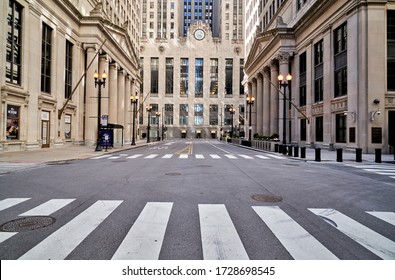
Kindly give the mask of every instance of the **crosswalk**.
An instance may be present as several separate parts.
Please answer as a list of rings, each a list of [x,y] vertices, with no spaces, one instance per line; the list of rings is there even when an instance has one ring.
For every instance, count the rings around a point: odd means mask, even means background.
[[[106,220],[118,215],[117,211],[124,201],[120,200],[98,200],[47,236],[36,245],[22,253],[19,259],[65,259]],[[121,240],[115,242],[118,246],[111,251],[111,259],[122,260],[158,260],[161,252],[174,206],[174,202],[148,202],[140,213],[131,213],[126,219],[137,216],[136,220]],[[248,221],[244,221],[242,225],[235,224],[225,204],[197,204],[200,227],[200,242],[204,260],[246,260],[250,258],[244,243],[249,236],[239,236],[240,227],[248,227]],[[334,260],[340,258],[330,249],[325,246],[302,226],[292,218],[292,213],[288,213],[279,206],[248,206],[256,216],[273,234],[294,259],[301,260]],[[383,259],[395,260],[395,242],[366,226],[358,219],[354,219],[334,209],[328,208],[307,208],[305,214],[312,213],[318,218],[314,222],[320,224],[328,223],[337,231],[349,237],[349,242],[356,243]],[[17,216],[34,216],[52,215],[64,207],[73,203],[78,203],[77,199],[50,199]],[[376,218],[384,225],[390,227],[395,226],[395,212],[367,211],[363,215]],[[12,211],[12,207],[23,204],[27,201],[34,202],[32,198],[6,198],[0,201],[0,211]],[[5,242],[12,238],[18,238],[18,232],[12,232],[0,231],[0,250],[12,250]],[[262,240],[268,239],[264,232],[252,232]],[[326,234],[329,236],[334,233],[328,230]]]
[[[239,159],[256,160],[284,159],[285,157],[277,155],[272,154],[258,155],[260,154],[255,155],[237,154],[188,154],[184,153],[178,154],[161,154],[153,153],[151,154],[131,154],[133,155],[125,154],[109,154],[93,157],[90,159],[95,160],[107,160],[126,159],[130,160],[137,159],[194,159],[228,159],[235,160]]]
[[[373,173],[381,175],[385,175],[393,179],[395,179],[395,165],[383,164],[367,164],[363,165],[353,165],[353,167],[366,171],[370,173]]]

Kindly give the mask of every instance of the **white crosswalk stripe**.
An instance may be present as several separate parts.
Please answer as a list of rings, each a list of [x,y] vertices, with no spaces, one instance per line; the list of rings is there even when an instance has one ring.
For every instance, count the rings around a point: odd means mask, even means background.
[[[179,158],[182,159],[187,159],[188,158],[188,154],[180,154]]]
[[[381,212],[371,211],[367,211],[365,212],[376,217],[380,219],[393,225],[395,225],[395,213],[393,212]]]
[[[239,155],[241,157],[247,159],[253,159],[253,157],[246,155],[241,155],[243,154]]]
[[[252,207],[258,215],[266,224],[284,246],[294,259],[301,260],[309,260],[314,259],[325,260],[333,260],[338,258],[334,255],[303,228],[277,206],[256,206]]]
[[[65,259],[105,220],[118,215],[114,213],[123,201],[119,200],[99,200],[91,205],[33,247],[24,252],[20,259]],[[158,260],[162,249],[173,208],[173,202],[147,202],[144,208],[140,213],[130,213],[130,217],[139,216],[119,243],[119,247],[112,250],[112,259],[125,260]],[[221,204],[197,204],[200,227],[200,241],[203,252],[203,258],[207,260],[249,260],[248,253],[238,232],[239,227],[248,226],[248,220],[241,224],[235,224],[225,205]],[[326,247],[288,214],[278,206],[250,206],[257,215],[294,259],[301,260],[326,260],[337,259],[337,256]],[[334,209],[308,208],[306,212],[311,212],[322,218],[322,223],[328,222],[337,230],[350,237],[350,242],[356,242],[378,256],[383,259],[395,259],[395,242],[385,237]],[[19,215],[20,216],[34,216],[50,215],[72,203],[76,199],[51,199]],[[370,215],[382,220],[384,225],[391,227],[395,225],[395,212],[365,211]],[[0,201],[0,209],[6,209],[30,199],[28,198],[8,198]],[[11,238],[18,238],[17,232],[0,232],[0,244]],[[266,241],[268,237],[258,232],[250,233]]]
[[[393,179],[395,179],[395,166],[391,165],[382,164],[378,165],[370,164],[372,165],[350,165],[356,168],[361,169],[368,172],[372,172],[380,175],[384,175],[388,176]]]
[[[137,154],[127,157],[129,159],[135,159],[140,157],[144,155],[142,154]]]
[[[199,204],[199,213],[201,229],[203,253],[204,260],[248,260],[249,258],[240,239],[231,219],[224,205],[211,205]]]
[[[7,198],[0,201],[0,211],[2,211],[6,209],[16,205],[25,201],[29,200],[31,198]]]
[[[254,155],[257,157],[261,159],[269,159],[269,157],[261,155]]]
[[[204,159],[205,157],[201,154],[196,154],[195,157],[197,159]]]
[[[210,154],[211,158],[216,159],[221,159],[221,157],[215,154]]]
[[[161,158],[168,159],[172,158],[173,154],[167,154],[165,155]]]
[[[358,243],[378,256],[383,259],[395,259],[395,242],[394,242],[363,225],[357,222],[343,214],[333,209],[327,209],[309,208],[310,211],[322,218],[337,229],[345,234]]]
[[[52,199],[40,205],[35,208],[28,211],[19,215],[20,216],[41,216],[50,215],[55,212],[59,210],[75,200],[76,199]]]
[[[173,203],[156,203],[148,202],[136,221],[115,253],[112,259],[121,260],[158,260],[166,229]]]
[[[120,205],[122,201],[114,201],[102,200],[97,202],[68,223],[52,234],[30,250],[20,257],[20,259],[39,259],[43,260],[54,259],[60,260],[64,259],[100,224]]]
[[[151,154],[149,155],[143,158],[147,159],[151,159],[154,158],[158,156],[158,154]]]
[[[231,154],[225,154],[226,157],[230,159],[237,159],[237,157]]]

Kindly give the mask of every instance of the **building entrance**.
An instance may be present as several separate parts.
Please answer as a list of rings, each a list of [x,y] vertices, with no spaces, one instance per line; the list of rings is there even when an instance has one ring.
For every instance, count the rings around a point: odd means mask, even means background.
[[[49,148],[50,144],[50,132],[49,127],[50,129],[49,121],[45,120],[42,120],[41,125],[42,144],[42,148]]]
[[[394,154],[395,157],[395,111],[388,111],[388,141],[390,148],[390,153]]]

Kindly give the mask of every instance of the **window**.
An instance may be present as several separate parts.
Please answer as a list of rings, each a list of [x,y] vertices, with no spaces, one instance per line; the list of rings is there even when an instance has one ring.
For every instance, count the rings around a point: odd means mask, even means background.
[[[181,58],[180,73],[180,96],[188,96],[188,72],[189,62],[188,58]]]
[[[314,86],[314,102],[316,103],[322,101],[323,101],[323,40],[320,41],[314,45],[314,62],[315,68],[314,67],[315,74],[314,72],[315,77]]]
[[[71,115],[67,114],[65,116],[65,139],[71,139]]]
[[[144,90],[144,58],[142,57],[141,56],[139,65],[140,73],[140,77],[142,82],[140,86],[140,93],[142,94]]]
[[[210,59],[210,97],[218,97],[218,59]]]
[[[173,94],[174,86],[174,59],[172,58],[166,58],[166,91],[165,93],[169,95],[170,93],[171,95]]]
[[[395,10],[388,10],[387,13],[387,89],[390,91],[395,91]]]
[[[323,77],[316,79],[314,85],[314,102],[318,102],[323,101]]]
[[[42,31],[42,46],[41,69],[41,91],[47,93],[51,93],[51,61],[52,39],[52,28],[51,28],[43,22]]]
[[[19,125],[20,107],[18,106],[11,105],[7,105],[7,120],[6,135],[6,139],[9,140],[19,140]]]
[[[7,21],[8,25],[7,30],[8,30],[6,46],[6,82],[21,85],[21,65],[22,43],[22,6],[13,0],[9,0],[9,5]]]
[[[180,117],[179,122],[180,125],[188,125],[188,104],[180,104],[180,108],[179,117]]]
[[[381,144],[382,142],[382,128],[380,127],[372,127],[371,130],[371,142],[374,144]]]
[[[320,41],[314,45],[314,65],[317,66],[323,63],[323,40]]]
[[[315,141],[318,142],[322,142],[323,140],[323,116],[320,116],[315,118]]]
[[[239,86],[239,92],[240,96],[243,96],[244,94],[244,85],[243,87],[242,82],[244,78],[244,59],[240,59],[240,69]]]
[[[346,116],[343,114],[337,114],[336,117],[336,142],[341,143],[346,143]]]
[[[300,122],[300,141],[306,141],[307,139],[307,124],[306,119],[301,119]]]
[[[156,95],[158,94],[159,74],[159,58],[151,58],[151,95]]]
[[[299,71],[300,75],[299,96],[299,106],[301,107],[306,105],[307,101],[307,97],[306,78],[307,61],[306,58],[306,51],[299,56]]]
[[[72,54],[73,44],[70,42],[66,40],[66,44],[65,71],[65,98],[67,99],[71,98],[72,88]]]
[[[226,59],[225,62],[225,91],[226,95],[232,95],[233,93],[233,59]]]
[[[196,58],[195,61],[195,97],[203,97],[203,58]]]
[[[173,125],[173,109],[174,105],[172,104],[165,104],[165,125]]]
[[[335,70],[334,74],[335,78],[335,97],[339,97],[342,96],[347,95],[347,24],[345,23],[334,31],[334,40],[335,58],[334,56],[335,64]]]
[[[210,125],[218,125],[218,105],[210,105],[209,120],[210,118]]]
[[[233,115],[230,112],[231,107],[232,109],[232,105],[225,105],[224,112],[224,125],[231,125],[232,123],[232,119]]]
[[[195,104],[194,117],[194,124],[197,125],[203,125],[203,104]]]

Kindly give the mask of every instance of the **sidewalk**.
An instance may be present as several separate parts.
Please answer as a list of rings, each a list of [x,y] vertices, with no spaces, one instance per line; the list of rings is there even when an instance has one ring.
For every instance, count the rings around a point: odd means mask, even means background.
[[[6,152],[0,153],[0,163],[30,163],[39,164],[46,163],[63,161],[84,159],[100,155],[107,153],[113,153],[148,145],[145,140],[136,141],[136,146],[132,146],[129,144],[125,144],[121,147],[117,147],[109,149],[106,153],[105,149],[99,152],[95,152],[95,146],[73,146],[75,145],[55,147],[35,150],[26,151]]]

